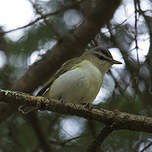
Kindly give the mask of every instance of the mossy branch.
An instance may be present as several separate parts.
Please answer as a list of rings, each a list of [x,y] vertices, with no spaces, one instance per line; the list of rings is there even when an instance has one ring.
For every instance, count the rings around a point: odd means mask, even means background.
[[[33,96],[26,94],[12,91],[2,90],[0,88],[0,102],[6,102],[10,104],[21,105],[25,104],[37,107],[41,110],[46,110],[64,114],[73,115],[83,117],[87,119],[91,119],[104,123],[105,125],[109,125],[114,124],[115,126],[115,130],[120,129],[126,129],[134,131],[139,131],[152,133],[152,118],[140,115],[136,115],[127,113],[121,112],[117,110],[112,111],[103,109],[102,108],[98,109],[91,109],[91,110],[81,105],[76,105],[69,103],[64,104],[54,99],[50,100],[43,97],[37,96]]]

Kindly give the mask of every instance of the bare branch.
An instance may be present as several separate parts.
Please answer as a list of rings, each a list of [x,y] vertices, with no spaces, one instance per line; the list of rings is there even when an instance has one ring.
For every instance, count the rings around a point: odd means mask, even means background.
[[[115,129],[125,129],[137,131],[147,132],[152,133],[152,118],[150,117],[135,115],[117,111],[111,111],[100,108],[101,109],[93,109],[91,110],[81,105],[76,105],[69,103],[63,104],[61,103],[57,100],[51,99],[53,100],[49,100],[43,97],[38,96],[38,97],[27,95],[29,94],[18,93],[13,91],[1,90],[0,88],[0,102],[4,101],[10,104],[20,105],[25,104],[37,107],[41,110],[47,110],[64,114],[76,115],[84,118],[89,119],[95,120],[103,123],[107,125],[114,124],[115,124]]]
[[[76,141],[75,140],[80,138],[82,136],[76,136],[78,137],[74,137],[64,141],[60,143],[62,146],[63,146],[72,141]]]
[[[34,3],[30,0],[29,1],[31,4],[36,13],[40,15],[40,18],[41,16],[44,20],[45,24],[49,26],[50,28],[54,33],[57,37],[59,40],[60,36],[60,34],[59,34],[57,30],[56,32],[56,30],[49,21],[48,19],[47,21],[47,18],[42,17],[46,15],[42,13],[44,12],[41,11],[41,7],[37,4]],[[69,6],[68,8],[70,8]],[[71,6],[72,6],[72,5],[71,4]],[[63,10],[62,9],[62,11],[63,11]]]
[[[57,11],[46,14],[37,18],[31,22],[25,25],[11,30],[7,31],[0,32],[0,36],[2,34],[4,34],[12,32],[23,29],[32,25],[39,21],[39,20],[47,18],[49,16],[58,14],[61,10],[62,9],[58,10]]]
[[[43,19],[45,20],[50,16],[52,16],[64,11],[72,7],[73,6],[78,4],[79,2],[73,4],[69,6],[67,6],[61,7],[61,8],[53,12],[48,13],[44,14],[41,13],[41,14],[40,13],[39,11],[39,15],[42,15],[39,17],[36,18],[36,19],[25,25],[11,30],[5,31],[0,32],[0,35],[5,34],[19,30],[23,29],[32,25]]]
[[[51,152],[53,151],[47,137],[48,137],[45,133],[41,126],[41,123],[40,125],[39,120],[36,114],[37,113],[32,112],[34,113],[31,113],[27,115],[26,116],[26,117],[28,121],[29,123],[30,121],[31,126],[32,126],[36,136],[39,142],[39,145],[44,152]]]
[[[111,134],[114,129],[114,125],[108,125],[106,126],[102,129],[100,133],[91,144],[92,145],[89,145],[87,152],[97,152],[98,149],[104,141],[108,136],[109,135]]]
[[[51,142],[49,143],[53,145],[54,144],[62,146],[62,147],[67,145],[69,143],[73,141],[75,141],[83,136],[76,136],[78,137],[73,137],[69,139],[62,141],[58,141],[50,139],[49,141]]]
[[[152,142],[151,141],[148,145],[143,148],[140,152],[144,152],[146,150],[151,146],[152,146]]]
[[[134,0],[135,16],[135,35],[134,33],[135,37],[134,40],[135,38],[135,47],[137,56],[137,60],[138,64],[140,64],[139,60],[138,49],[139,48],[138,45],[138,39],[137,41],[138,36],[138,32],[137,28],[138,18],[137,17],[138,13],[137,4],[137,0]]]

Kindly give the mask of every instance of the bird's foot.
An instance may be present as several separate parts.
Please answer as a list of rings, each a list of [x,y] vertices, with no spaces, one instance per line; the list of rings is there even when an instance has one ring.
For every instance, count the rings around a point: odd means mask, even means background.
[[[93,105],[90,103],[82,103],[80,104],[84,106],[84,107],[89,109],[90,110],[94,109],[93,108]]]

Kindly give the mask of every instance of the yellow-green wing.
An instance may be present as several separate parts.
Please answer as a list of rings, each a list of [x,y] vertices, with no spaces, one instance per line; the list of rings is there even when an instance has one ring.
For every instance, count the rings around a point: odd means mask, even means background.
[[[77,68],[83,59],[78,57],[71,59],[64,63],[58,71],[57,69],[57,71],[51,78],[43,87],[37,94],[37,96],[42,96],[44,93],[51,85],[54,81],[55,80],[61,75],[67,71]]]

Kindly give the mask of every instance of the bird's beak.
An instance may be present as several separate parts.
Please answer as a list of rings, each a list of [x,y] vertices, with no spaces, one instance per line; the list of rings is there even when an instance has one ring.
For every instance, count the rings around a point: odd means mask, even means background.
[[[114,60],[110,61],[113,63],[111,64],[123,64],[121,62]]]

